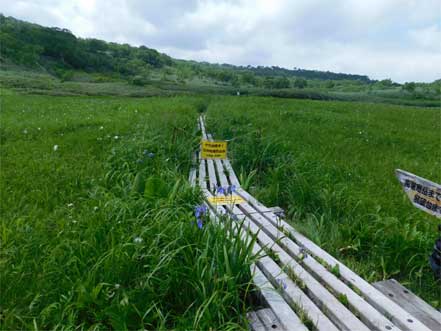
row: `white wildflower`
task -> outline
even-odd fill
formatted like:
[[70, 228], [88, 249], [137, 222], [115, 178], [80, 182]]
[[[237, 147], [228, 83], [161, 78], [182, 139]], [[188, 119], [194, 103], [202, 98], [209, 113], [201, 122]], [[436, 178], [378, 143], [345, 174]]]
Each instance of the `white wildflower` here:
[[100, 126], [99, 130], [103, 130], [105, 128], [102, 126]]
[[53, 147], [53, 151], [57, 151], [59, 146], [58, 145], [54, 145]]
[[120, 288], [120, 284], [116, 283], [115, 285], [115, 289], [119, 289]]
[[27, 129], [24, 129], [23, 132], [25, 134], [29, 133], [28, 132]]
[[135, 237], [134, 239], [134, 243], [138, 244], [142, 243], [143, 239], [140, 237]]

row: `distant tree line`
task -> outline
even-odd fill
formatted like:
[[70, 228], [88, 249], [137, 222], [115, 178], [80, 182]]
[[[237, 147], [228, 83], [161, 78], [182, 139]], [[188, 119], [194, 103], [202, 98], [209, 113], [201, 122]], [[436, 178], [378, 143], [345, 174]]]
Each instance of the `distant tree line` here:
[[0, 62], [10, 61], [19, 65], [34, 67], [42, 67], [59, 77], [62, 81], [71, 79], [76, 70], [102, 73], [106, 75], [119, 75], [135, 85], [144, 85], [151, 82], [151, 74], [158, 79], [184, 84], [193, 79], [235, 87], [252, 87], [278, 90], [292, 88], [299, 89], [310, 88], [339, 89], [344, 86], [347, 90], [360, 91], [365, 88], [382, 90], [400, 88], [407, 93], [415, 96], [441, 93], [441, 80], [428, 84], [409, 82], [401, 86], [390, 79], [385, 79], [380, 81], [372, 80], [367, 76], [296, 68], [287, 69], [276, 66], [240, 66], [174, 59], [153, 49], [143, 46], [137, 47], [94, 39], [78, 38], [66, 29], [44, 27], [0, 14]]
[[146, 69], [150, 67], [159, 68], [173, 63], [171, 57], [144, 46], [135, 47], [125, 44], [108, 43], [97, 39], [84, 39], [75, 37], [69, 30], [65, 29], [43, 27], [38, 25], [17, 20], [11, 17], [6, 17], [0, 14], [0, 54], [2, 59], [6, 58], [16, 63], [29, 66], [42, 65], [47, 65], [59, 68], [103, 72], [115, 72], [125, 75], [133, 75], [139, 73], [140, 68]]

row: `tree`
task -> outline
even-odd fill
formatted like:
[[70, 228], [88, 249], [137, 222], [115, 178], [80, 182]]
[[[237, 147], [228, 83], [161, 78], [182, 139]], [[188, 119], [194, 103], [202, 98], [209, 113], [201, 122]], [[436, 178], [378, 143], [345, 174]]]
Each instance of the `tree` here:
[[403, 86], [402, 88], [407, 91], [410, 92], [414, 92], [416, 87], [416, 84], [413, 82], [406, 82]]
[[247, 71], [247, 72], [242, 73], [241, 78], [242, 83], [247, 84], [253, 85], [256, 86], [257, 84], [257, 79], [255, 75], [251, 72]]
[[274, 87], [274, 81], [273, 77], [268, 76], [267, 78], [266, 76], [263, 82], [263, 86], [266, 88], [271, 89]]
[[278, 77], [278, 78], [274, 80], [274, 88], [280, 89], [289, 88], [290, 86], [290, 82], [288, 78], [284, 77]]
[[294, 87], [302, 89], [303, 88], [307, 87], [307, 81], [303, 78], [296, 78], [293, 85], [294, 85]]
[[391, 79], [383, 79], [385, 80], [381, 80], [380, 83], [382, 86], [389, 87], [393, 85], [393, 83]]
[[335, 86], [335, 85], [334, 81], [330, 80], [328, 80], [327, 82], [326, 80], [325, 87], [328, 88], [334, 88]]

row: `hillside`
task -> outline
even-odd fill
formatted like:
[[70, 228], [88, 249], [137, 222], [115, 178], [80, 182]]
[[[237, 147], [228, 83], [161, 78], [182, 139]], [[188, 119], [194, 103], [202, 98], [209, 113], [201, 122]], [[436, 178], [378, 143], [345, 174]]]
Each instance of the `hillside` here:
[[143, 96], [186, 93], [199, 94], [235, 94], [238, 90], [243, 94], [283, 97], [387, 102], [427, 106], [439, 106], [441, 84], [439, 80], [430, 84], [416, 83], [397, 84], [388, 79], [380, 81], [371, 80], [369, 76], [301, 69], [287, 69], [274, 66], [236, 66], [228, 64], [216, 64], [176, 59], [145, 46], [137, 47], [94, 39], [78, 38], [67, 29], [45, 27], [8, 17], [0, 14], [0, 85], [7, 88], [18, 88], [31, 93], [113, 95]]

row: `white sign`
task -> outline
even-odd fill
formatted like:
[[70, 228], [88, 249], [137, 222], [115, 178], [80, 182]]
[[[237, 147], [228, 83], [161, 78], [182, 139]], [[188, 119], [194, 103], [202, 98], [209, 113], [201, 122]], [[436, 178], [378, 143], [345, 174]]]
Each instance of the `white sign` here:
[[397, 177], [403, 187], [405, 192], [415, 207], [420, 209], [441, 219], [441, 185], [402, 170], [398, 169], [396, 171]]

